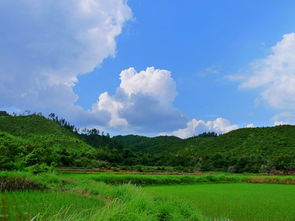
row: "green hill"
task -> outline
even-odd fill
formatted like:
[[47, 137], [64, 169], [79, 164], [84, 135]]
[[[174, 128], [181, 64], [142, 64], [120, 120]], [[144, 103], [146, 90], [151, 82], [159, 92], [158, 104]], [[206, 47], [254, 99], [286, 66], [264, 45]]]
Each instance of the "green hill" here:
[[35, 115], [31, 115], [27, 116], [0, 116], [0, 131], [4, 131], [11, 134], [16, 136], [25, 137], [39, 135], [45, 135], [66, 136], [75, 137], [75, 134], [65, 128], [61, 127], [60, 125], [53, 121], [41, 116]]
[[62, 149], [66, 149], [67, 151], [78, 152], [85, 151], [93, 149], [90, 145], [87, 144], [79, 138], [76, 134], [65, 128], [60, 126], [59, 124], [42, 116], [34, 115], [30, 115], [28, 116], [8, 116], [0, 117], [0, 131], [8, 133], [17, 137], [21, 137], [32, 143], [36, 143], [52, 147], [53, 146], [58, 147]]
[[[50, 165], [57, 166], [86, 166], [91, 162], [91, 158], [87, 157], [90, 155], [94, 155], [95, 149], [83, 141], [75, 134], [65, 128], [62, 127], [57, 123], [44, 117], [35, 115], [28, 116], [1, 116], [0, 119], [0, 147], [1, 151], [0, 160], [0, 168], [16, 169], [20, 167], [24, 167], [43, 164], [50, 166]], [[16, 164], [5, 164], [9, 159]]]
[[137, 152], [150, 153], [162, 153], [170, 151], [172, 151], [171, 146], [175, 147], [174, 151], [178, 148], [176, 144], [180, 143], [183, 140], [179, 138], [174, 136], [165, 136], [149, 137], [134, 135], [128, 135], [124, 136], [116, 136], [112, 138], [116, 141], [117, 141], [123, 145], [123, 147], [128, 148], [133, 151]]
[[228, 133], [221, 135], [217, 137], [201, 139], [197, 137], [188, 139], [183, 142], [182, 152], [189, 152], [201, 155], [205, 155], [219, 153], [224, 153], [228, 152], [236, 154], [252, 153], [254, 154], [257, 152], [262, 152], [267, 155], [271, 155], [276, 154], [283, 150], [287, 150], [291, 152], [295, 151], [295, 126], [286, 125], [282, 126], [271, 127], [253, 128], [244, 128], [232, 131]]
[[202, 135], [186, 139], [182, 139], [175, 137], [157, 137], [151, 138], [133, 135], [123, 136], [116, 136], [115, 139], [121, 142], [124, 146], [134, 151], [147, 153], [151, 154], [155, 158], [155, 162], [167, 165], [191, 167], [195, 167], [204, 170], [215, 170], [235, 172], [267, 172], [276, 170], [287, 171], [295, 171], [295, 126], [285, 125], [284, 126], [253, 128], [243, 128], [218, 136], [204, 136]]
[[52, 166], [73, 167], [98, 167], [102, 165], [113, 166], [136, 165], [181, 167], [197, 169], [206, 171], [213, 170], [235, 172], [248, 172], [295, 171], [295, 126], [283, 126], [256, 128], [243, 128], [218, 136], [212, 132], [186, 139], [170, 136], [148, 137], [133, 135], [111, 137], [95, 129], [90, 130], [82, 134], [75, 132], [63, 118], [61, 123], [36, 115], [28, 116], [0, 116], [0, 169], [22, 169], [30, 167]]
[[197, 158], [203, 163], [204, 167], [203, 169], [213, 169], [220, 168], [224, 170], [231, 168], [235, 171], [243, 172], [243, 170], [256, 172], [263, 169], [294, 170], [295, 168], [295, 126], [285, 125], [284, 126], [253, 128], [246, 128], [240, 129], [215, 137], [202, 139], [198, 138], [189, 138], [183, 142], [182, 146], [179, 146], [178, 153]]

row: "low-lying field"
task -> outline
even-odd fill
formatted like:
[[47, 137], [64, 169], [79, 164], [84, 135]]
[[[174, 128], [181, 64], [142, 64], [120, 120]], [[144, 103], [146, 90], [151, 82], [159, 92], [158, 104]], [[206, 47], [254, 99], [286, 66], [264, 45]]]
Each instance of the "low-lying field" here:
[[207, 173], [195, 175], [155, 175], [133, 174], [123, 174], [125, 173], [117, 174], [103, 174], [85, 174], [84, 175], [78, 174], [64, 174], [63, 176], [74, 179], [90, 179], [99, 182], [103, 182], [114, 185], [129, 184], [129, 183], [137, 185], [154, 185], [177, 184], [189, 184], [212, 183], [261, 183], [284, 184], [295, 184], [295, 176], [272, 176], [249, 174], [229, 174], [223, 173], [209, 174]]
[[[33, 175], [28, 173], [12, 172], [0, 172], [0, 186], [15, 190], [7, 192], [4, 188], [0, 194], [0, 220], [42, 220], [55, 221], [73, 220], [77, 221], [82, 220], [113, 221], [180, 221], [200, 221], [205, 219], [199, 214], [198, 210], [182, 200], [169, 200], [164, 197], [153, 197], [146, 193], [142, 188], [127, 184], [115, 186], [96, 181], [90, 177], [82, 175], [71, 178], [61, 175], [47, 174]], [[43, 190], [29, 191], [30, 187], [42, 186]], [[23, 176], [28, 181], [26, 185], [16, 184], [18, 181], [23, 182]], [[6, 181], [8, 176], [11, 183]], [[1, 183], [6, 183], [2, 186]]]
[[151, 192], [149, 193], [156, 197], [169, 197], [181, 199], [200, 209], [202, 214], [213, 219], [222, 218], [231, 220], [246, 221], [252, 221], [256, 220], [263, 221], [295, 221], [295, 187], [290, 185], [256, 184], [236, 183], [234, 184], [210, 184], [188, 185], [153, 186], [149, 186], [145, 187], [145, 190]]
[[[35, 175], [21, 172], [0, 172], [0, 216], [0, 220], [92, 220], [125, 221], [165, 221], [232, 220], [295, 220], [295, 187], [291, 185], [277, 185], [277, 183], [294, 184], [295, 176], [260, 176], [256, 175], [224, 174], [180, 175], [151, 175], [111, 174], [51, 174], [53, 173]], [[273, 184], [253, 184], [250, 182], [261, 183], [275, 183]]]
[[87, 220], [94, 216], [98, 209], [104, 205], [103, 201], [97, 198], [93, 197], [84, 197], [77, 194], [61, 192], [35, 191], [24, 191], [20, 192], [19, 191], [15, 192], [7, 192], [0, 194], [1, 210], [1, 215], [0, 220], [9, 220], [22, 221], [34, 219], [37, 220], [64, 220], [72, 218], [76, 220], [83, 219]]

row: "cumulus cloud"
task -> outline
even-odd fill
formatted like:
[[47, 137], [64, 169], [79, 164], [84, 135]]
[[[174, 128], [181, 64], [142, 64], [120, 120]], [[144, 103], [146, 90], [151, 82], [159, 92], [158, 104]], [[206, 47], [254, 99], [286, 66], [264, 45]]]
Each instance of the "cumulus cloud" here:
[[[173, 131], [183, 137], [192, 135], [206, 130], [220, 132], [226, 132], [235, 127], [224, 119], [219, 118], [214, 121], [205, 122], [194, 119], [187, 124], [187, 129], [176, 130], [185, 127], [188, 120], [172, 105], [177, 94], [175, 82], [172, 77], [170, 71], [151, 68], [138, 72], [133, 67], [121, 72], [120, 77], [121, 82], [116, 92], [112, 95], [107, 92], [101, 94], [90, 110], [86, 110], [75, 104], [79, 96], [73, 92], [73, 88], [78, 82], [78, 76], [90, 72], [102, 63], [105, 58], [116, 55], [116, 37], [121, 33], [125, 22], [133, 16], [126, 0], [61, 0], [57, 1], [49, 0], [0, 0], [0, 7], [0, 96], [0, 108], [11, 110], [17, 109], [22, 110], [29, 110], [46, 113], [53, 112], [65, 117], [78, 126], [99, 127], [124, 130], [157, 133], [161, 131]], [[217, 69], [209, 68], [207, 72], [217, 73]]]
[[76, 120], [75, 116], [85, 120], [96, 120], [102, 124], [111, 116], [107, 113], [101, 113], [95, 116], [93, 112], [84, 110], [75, 104], [78, 98], [72, 88], [77, 82], [78, 75], [89, 72], [102, 63], [106, 57], [114, 56], [116, 49], [116, 38], [121, 32], [124, 23], [131, 18], [131, 11], [125, 0], [61, 0], [57, 1], [47, 0], [1, 0], [0, 5], [0, 25], [1, 29], [0, 48], [0, 98], [1, 108], [15, 108], [46, 112], [51, 111], [70, 116]]
[[261, 95], [261, 99], [267, 102], [270, 106], [274, 108], [281, 109], [295, 110], [295, 42], [295, 33], [291, 33], [283, 36], [283, 39], [276, 44], [272, 49], [272, 53], [263, 59], [257, 61], [253, 63], [250, 75], [245, 76], [240, 86], [242, 88], [261, 88], [262, 90]]
[[281, 121], [275, 121], [274, 124], [274, 126], [280, 126], [285, 125], [289, 125], [289, 123]]
[[97, 102], [93, 107], [93, 111], [103, 111], [109, 113], [111, 117], [108, 126], [112, 128], [119, 128], [129, 130], [143, 131], [147, 132], [150, 131], [157, 132], [155, 131], [172, 130], [181, 127], [185, 125], [186, 119], [177, 109], [173, 107], [173, 102], [177, 94], [175, 81], [173, 79], [170, 71], [157, 69], [150, 67], [145, 70], [138, 72], [132, 67], [121, 72], [120, 77], [121, 82], [115, 94], [111, 96], [106, 92], [101, 94]]
[[248, 124], [244, 127], [249, 128], [254, 128], [256, 126], [252, 123]]
[[228, 132], [232, 130], [234, 130], [238, 128], [238, 126], [232, 124], [227, 120], [223, 118], [217, 118], [216, 120], [212, 121], [205, 121], [201, 120], [193, 119], [187, 123], [186, 127], [182, 129], [179, 129], [170, 133], [161, 133], [160, 135], [170, 135], [176, 136], [182, 138], [186, 138], [200, 134], [204, 132], [215, 132], [219, 134]]

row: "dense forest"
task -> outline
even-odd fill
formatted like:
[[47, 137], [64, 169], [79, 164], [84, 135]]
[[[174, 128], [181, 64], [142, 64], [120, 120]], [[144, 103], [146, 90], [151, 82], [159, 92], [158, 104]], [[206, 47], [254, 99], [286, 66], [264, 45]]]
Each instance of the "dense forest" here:
[[258, 128], [243, 128], [219, 136], [212, 132], [205, 133], [186, 139], [170, 136], [147, 137], [134, 135], [112, 137], [107, 133], [94, 129], [80, 129], [54, 114], [45, 117], [41, 114], [11, 115], [4, 111], [0, 111], [0, 170], [31, 170], [35, 172], [43, 171], [59, 167], [77, 167], [90, 168], [136, 166], [174, 167], [180, 170], [220, 171], [233, 172], [255, 172], [270, 173], [274, 172], [291, 173], [295, 171], [295, 126], [286, 125], [282, 126]]

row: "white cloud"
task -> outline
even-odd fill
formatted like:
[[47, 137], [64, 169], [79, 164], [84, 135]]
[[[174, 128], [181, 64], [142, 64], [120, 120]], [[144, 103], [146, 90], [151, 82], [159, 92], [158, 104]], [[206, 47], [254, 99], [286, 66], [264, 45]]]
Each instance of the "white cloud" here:
[[291, 33], [283, 36], [283, 39], [275, 45], [272, 49], [272, 53], [265, 58], [257, 61], [252, 65], [251, 74], [243, 77], [245, 78], [240, 86], [242, 88], [262, 88], [261, 99], [267, 102], [271, 107], [279, 109], [287, 110], [295, 110], [295, 33]]
[[289, 123], [281, 121], [275, 121], [274, 124], [274, 126], [289, 125]]
[[130, 97], [137, 94], [147, 95], [156, 99], [163, 105], [167, 105], [174, 101], [177, 94], [176, 89], [176, 82], [172, 79], [170, 71], [164, 70], [155, 69], [154, 67], [150, 67], [143, 71], [137, 73], [134, 68], [130, 68], [121, 72], [120, 77], [121, 81], [120, 88], [124, 93]]
[[274, 122], [274, 125], [283, 123], [284, 124], [295, 124], [295, 113], [293, 112], [282, 112], [277, 114], [272, 117], [271, 121]]
[[94, 105], [92, 109], [94, 113], [102, 111], [108, 112], [109, 113], [111, 117], [109, 123], [108, 121], [108, 126], [112, 128], [127, 127], [128, 125], [128, 121], [120, 116], [120, 115], [119, 111], [124, 108], [125, 104], [122, 102], [118, 101], [109, 95], [108, 92], [103, 92], [99, 97], [99, 99], [96, 105]]
[[229, 131], [237, 129], [238, 127], [237, 125], [233, 125], [227, 120], [223, 118], [217, 118], [216, 120], [212, 121], [206, 121], [194, 119], [190, 120], [192, 121], [187, 122], [187, 127], [182, 129], [177, 130], [170, 133], [162, 133], [159, 135], [170, 135], [177, 136], [181, 138], [186, 138], [197, 135], [204, 132], [215, 132], [219, 134], [229, 132]]
[[108, 126], [117, 129], [119, 128], [131, 131], [153, 131], [172, 130], [185, 125], [186, 119], [177, 109], [173, 107], [173, 102], [177, 94], [176, 89], [176, 85], [169, 71], [156, 69], [154, 67], [150, 67], [143, 71], [137, 72], [133, 67], [122, 71], [120, 75], [121, 82], [115, 94], [111, 96], [106, 92], [101, 94], [97, 102], [93, 107], [93, 112], [102, 111], [109, 113], [111, 117]]
[[254, 128], [256, 126], [252, 123], [248, 124], [244, 127], [249, 128]]
[[[11, 109], [29, 110], [46, 113], [53, 112], [65, 117], [72, 122], [80, 126], [98, 126], [106, 128], [121, 129], [144, 132], [150, 132], [171, 131], [185, 127], [187, 120], [180, 111], [173, 106], [173, 102], [177, 94], [176, 85], [169, 71], [151, 68], [138, 72], [133, 68], [122, 71], [120, 75], [121, 83], [114, 95], [105, 92], [100, 95], [97, 102], [89, 111], [75, 104], [79, 96], [73, 92], [73, 88], [78, 81], [78, 76], [90, 72], [102, 63], [105, 58], [116, 55], [116, 38], [122, 31], [124, 23], [133, 17], [126, 0], [61, 0], [57, 1], [49, 0], [0, 0], [0, 29], [1, 33], [0, 44], [0, 108]], [[229, 124], [226, 120], [219, 118], [214, 121], [205, 122], [193, 119], [188, 125], [193, 132], [188, 131], [186, 136], [206, 130], [224, 132], [231, 130], [234, 126]], [[207, 72], [217, 73], [217, 70], [210, 68]]]
[[214, 65], [212, 66], [210, 66], [198, 72], [197, 72], [196, 76], [203, 77], [212, 75], [216, 75], [220, 73], [220, 71], [218, 67]]
[[1, 29], [0, 48], [0, 98], [1, 108], [12, 108], [29, 109], [35, 111], [49, 112], [53, 111], [63, 115], [69, 115], [73, 119], [86, 120], [93, 120], [104, 124], [110, 116], [106, 113], [95, 116], [93, 112], [84, 110], [75, 104], [78, 98], [72, 88], [77, 82], [78, 75], [88, 73], [103, 62], [104, 58], [115, 55], [116, 45], [115, 39], [121, 32], [124, 23], [131, 18], [131, 11], [125, 0], [61, 0], [57, 1], [47, 0], [1, 0], [0, 5], [0, 25]]

